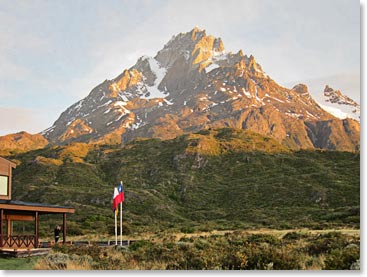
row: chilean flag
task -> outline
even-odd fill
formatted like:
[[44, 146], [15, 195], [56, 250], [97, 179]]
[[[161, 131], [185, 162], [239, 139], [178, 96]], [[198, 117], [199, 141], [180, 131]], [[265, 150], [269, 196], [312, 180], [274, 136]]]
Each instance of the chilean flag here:
[[116, 187], [114, 188], [113, 203], [112, 207], [113, 211], [117, 213], [118, 209], [118, 205], [122, 202], [124, 201], [124, 189], [122, 183], [122, 182], [118, 185], [117, 189]]

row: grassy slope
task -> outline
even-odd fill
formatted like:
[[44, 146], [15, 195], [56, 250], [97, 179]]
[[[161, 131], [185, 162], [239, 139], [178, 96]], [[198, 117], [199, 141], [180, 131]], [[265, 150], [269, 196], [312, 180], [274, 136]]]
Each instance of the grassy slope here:
[[[22, 162], [14, 172], [13, 199], [74, 206], [77, 210], [76, 214], [69, 217], [69, 230], [75, 234], [95, 232], [106, 232], [113, 233], [113, 215], [110, 209], [113, 188], [119, 180], [124, 180], [126, 196], [123, 209], [124, 215], [124, 231], [151, 231], [172, 228], [186, 231], [199, 230], [243, 228], [253, 227], [290, 228], [298, 227], [327, 228], [338, 226], [359, 227], [359, 177], [360, 173], [359, 154], [343, 152], [313, 151], [291, 152], [271, 139], [250, 132], [226, 129], [199, 132], [165, 141], [152, 139], [136, 141], [122, 148], [109, 146], [89, 146], [89, 152], [85, 152], [85, 145], [38, 150], [11, 157]], [[47, 234], [58, 218], [44, 217], [41, 230]]]

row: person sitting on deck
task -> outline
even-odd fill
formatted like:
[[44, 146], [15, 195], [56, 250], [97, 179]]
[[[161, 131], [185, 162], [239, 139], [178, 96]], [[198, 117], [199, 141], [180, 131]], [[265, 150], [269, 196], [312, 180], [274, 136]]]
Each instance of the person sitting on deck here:
[[57, 243], [60, 237], [61, 227], [60, 225], [57, 225], [55, 229], [54, 228], [55, 243]]

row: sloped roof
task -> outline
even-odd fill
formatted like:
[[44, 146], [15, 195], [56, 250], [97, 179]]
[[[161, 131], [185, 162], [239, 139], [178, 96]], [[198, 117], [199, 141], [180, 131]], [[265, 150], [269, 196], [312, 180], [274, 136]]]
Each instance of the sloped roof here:
[[14, 200], [0, 200], [0, 209], [8, 210], [27, 211], [37, 211], [43, 213], [75, 213], [75, 209], [71, 207], [67, 206], [62, 206], [46, 204], [38, 203], [26, 202]]

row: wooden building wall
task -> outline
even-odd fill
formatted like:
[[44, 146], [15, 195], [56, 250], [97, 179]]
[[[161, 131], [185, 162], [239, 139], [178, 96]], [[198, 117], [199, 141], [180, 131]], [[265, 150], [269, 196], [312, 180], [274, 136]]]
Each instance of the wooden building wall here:
[[[9, 200], [11, 200], [12, 177], [12, 169], [16, 167], [17, 166], [13, 163], [5, 159], [0, 157], [0, 187], [1, 185], [0, 189], [0, 199]], [[4, 187], [6, 183], [7, 183], [7, 187]]]

